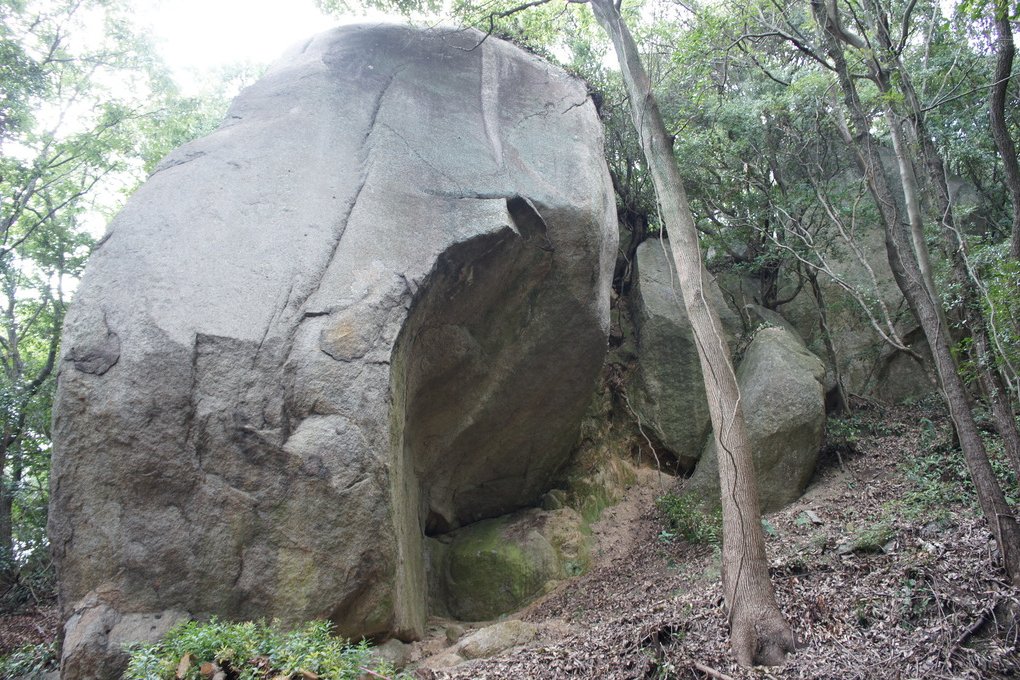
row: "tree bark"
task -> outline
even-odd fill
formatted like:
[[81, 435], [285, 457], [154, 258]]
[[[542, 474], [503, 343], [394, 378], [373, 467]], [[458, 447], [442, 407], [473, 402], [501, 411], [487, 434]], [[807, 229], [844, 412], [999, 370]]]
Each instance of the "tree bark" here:
[[1020, 166], [1018, 162], [1016, 146], [1009, 132], [1005, 118], [1005, 106], [1015, 53], [1015, 46], [1010, 22], [1008, 18], [1008, 0], [999, 0], [994, 5], [996, 30], [997, 58], [989, 104], [991, 129], [997, 150], [1002, 160], [1005, 172], [1005, 182], [1010, 194], [1013, 210], [1011, 234], [1011, 257], [1020, 261]]
[[672, 150], [671, 143], [634, 41], [612, 0], [589, 0], [596, 17], [613, 42], [631, 105], [631, 110], [668, 234], [682, 292], [699, 352], [719, 458], [719, 468], [723, 514], [723, 587], [729, 615], [731, 645], [738, 662], [743, 665], [780, 665], [795, 648], [793, 632], [778, 607], [769, 577], [754, 470], [738, 387], [719, 317], [703, 295], [709, 279], [701, 258], [697, 232]]
[[[918, 261], [913, 255], [912, 239], [899, 215], [880, 162], [877, 142], [870, 132], [871, 126], [862, 106], [843, 53], [842, 42], [853, 43], [845, 40], [837, 20], [830, 16], [821, 0], [812, 0], [812, 7], [835, 70], [850, 121], [847, 138], [883, 219], [889, 263], [899, 286], [922, 328], [930, 347], [949, 411], [984, 515], [996, 539], [1007, 575], [1015, 585], [1020, 585], [1020, 528], [995, 477], [972, 413], [970, 396], [965, 387], [952, 352], [952, 342], [934, 291], [927, 289]], [[889, 91], [888, 75], [878, 61], [872, 61], [872, 77], [884, 93]]]
[[985, 368], [987, 364], [995, 361], [989, 346], [987, 334], [974, 334], [973, 341], [976, 361], [978, 365], [978, 375], [982, 390], [990, 408], [995, 426], [1002, 440], [1003, 447], [1018, 479], [1020, 479], [1020, 430], [1017, 426], [1011, 399], [997, 370]]

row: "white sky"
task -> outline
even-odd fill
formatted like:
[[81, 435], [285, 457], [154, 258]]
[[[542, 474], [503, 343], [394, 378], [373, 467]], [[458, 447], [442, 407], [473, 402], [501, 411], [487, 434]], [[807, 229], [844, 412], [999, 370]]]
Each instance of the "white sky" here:
[[181, 86], [187, 89], [192, 85], [196, 74], [221, 66], [240, 62], [271, 63], [291, 46], [341, 23], [339, 19], [322, 15], [312, 0], [138, 0], [139, 18], [142, 25], [147, 25], [160, 53], [173, 70]]

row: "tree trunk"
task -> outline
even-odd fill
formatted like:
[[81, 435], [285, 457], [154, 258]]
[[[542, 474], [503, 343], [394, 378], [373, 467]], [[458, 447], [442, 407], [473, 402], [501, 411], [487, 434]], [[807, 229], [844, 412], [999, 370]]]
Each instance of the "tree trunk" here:
[[[886, 116], [893, 145], [905, 203], [914, 255], [926, 290], [933, 294], [937, 289], [932, 272], [929, 254], [924, 232], [924, 222], [919, 199], [920, 191], [914, 166], [901, 131], [898, 117], [887, 103]], [[941, 305], [935, 305], [941, 315], [942, 310]]]
[[[0, 475], [0, 582], [8, 582], [14, 569], [12, 508], [13, 510], [13, 485], [6, 475]], [[8, 465], [8, 446], [0, 441], [0, 471]]]
[[1020, 166], [1015, 145], [1009, 132], [1005, 118], [1005, 105], [1015, 53], [1015, 46], [1010, 22], [1008, 18], [1008, 0], [999, 0], [994, 5], [996, 30], [997, 58], [989, 104], [990, 108], [990, 125], [997, 150], [1003, 162], [1005, 173], [1005, 182], [1010, 194], [1013, 207], [1013, 216], [1011, 232], [1011, 254], [1014, 259], [1020, 260]]
[[[1007, 503], [993, 472], [971, 410], [970, 397], [959, 374], [948, 329], [933, 291], [927, 289], [918, 261], [913, 255], [912, 239], [899, 215], [880, 162], [877, 142], [870, 132], [871, 126], [858, 97], [856, 87], [851, 78], [840, 42], [846, 39], [836, 19], [830, 16], [821, 0], [811, 0], [828, 52], [833, 61], [852, 129], [848, 139], [882, 217], [885, 229], [888, 259], [898, 284], [924, 332], [932, 353], [945, 398], [982, 510], [997, 541], [1007, 575], [1014, 584], [1020, 585], [1020, 528]], [[877, 62], [872, 62], [873, 77], [881, 90], [888, 92], [888, 75]]]
[[827, 319], [827, 309], [821, 288], [818, 283], [818, 273], [813, 271], [809, 271], [805, 273], [809, 281], [819, 314], [819, 329], [821, 333], [828, 361], [832, 367], [836, 393], [835, 398], [827, 406], [827, 410], [837, 413], [850, 412], [851, 408], [844, 384], [842, 375]]
[[1020, 479], [1020, 436], [1010, 398], [998, 372], [993, 369], [989, 370], [986, 365], [995, 361], [990, 351], [987, 334], [975, 334], [973, 340], [979, 380], [993, 417], [996, 428], [1002, 440], [1004, 449], [1018, 479]]
[[719, 458], [719, 468], [723, 514], [723, 588], [729, 614], [731, 645], [738, 662], [743, 665], [779, 665], [796, 646], [792, 630], [777, 606], [769, 576], [754, 469], [736, 378], [718, 315], [703, 295], [709, 279], [701, 259], [697, 232], [665, 127], [635, 43], [612, 0], [590, 0], [596, 17], [613, 42], [631, 105], [631, 110], [668, 234], [683, 296], [698, 348]]
[[[925, 117], [912, 81], [895, 52], [887, 26], [878, 18], [878, 43], [889, 57], [892, 67], [899, 72], [895, 81], [903, 97], [916, 140], [920, 146], [930, 185], [933, 188], [944, 255], [950, 263], [953, 279], [961, 292], [963, 322], [970, 333], [973, 341], [976, 369], [981, 386], [988, 399], [995, 424], [1014, 469], [1020, 477], [1020, 434], [990, 341], [990, 331], [984, 311], [981, 296], [967, 263], [967, 244], [955, 223], [943, 159], [926, 127]], [[895, 122], [895, 115], [888, 103], [890, 124]], [[880, 16], [878, 1], [874, 0], [876, 17]], [[904, 177], [904, 188], [909, 179]]]

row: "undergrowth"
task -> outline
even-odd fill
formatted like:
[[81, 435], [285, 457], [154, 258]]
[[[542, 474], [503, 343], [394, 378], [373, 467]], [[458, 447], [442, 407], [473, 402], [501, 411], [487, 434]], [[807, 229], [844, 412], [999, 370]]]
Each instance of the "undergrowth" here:
[[59, 660], [57, 654], [56, 641], [48, 643], [24, 646], [4, 656], [0, 656], [0, 678], [15, 678], [29, 680], [42, 677], [44, 673], [56, 669]]
[[203, 680], [222, 670], [229, 680], [285, 680], [314, 677], [324, 680], [354, 680], [363, 676], [390, 677], [393, 669], [373, 659], [367, 642], [353, 644], [331, 635], [331, 623], [323, 621], [310, 622], [295, 631], [283, 632], [278, 625], [261, 622], [228, 623], [214, 619], [207, 623], [187, 622], [176, 626], [158, 643], [133, 647], [124, 680]]
[[700, 544], [717, 544], [721, 542], [722, 532], [721, 510], [710, 513], [704, 511], [697, 501], [688, 496], [679, 495], [674, 493], [668, 493], [656, 499], [656, 505], [662, 514], [667, 528], [660, 534], [660, 538], [668, 540], [678, 535], [691, 543]]
[[[904, 463], [903, 470], [912, 487], [898, 503], [905, 517], [909, 519], [924, 518], [937, 520], [943, 519], [952, 506], [977, 509], [977, 498], [975, 488], [962, 453], [951, 441], [950, 431], [939, 431], [923, 418], [919, 451]], [[1020, 499], [1020, 488], [1015, 474], [1007, 460], [998, 435], [983, 434], [984, 442], [993, 470], [1008, 503], [1014, 507]]]
[[[954, 515], [961, 512], [980, 514], [975, 488], [962, 452], [954, 439], [952, 426], [941, 405], [932, 398], [915, 403], [913, 430], [917, 437], [910, 454], [900, 461], [899, 470], [907, 484], [898, 497], [884, 504], [882, 515], [875, 518], [874, 531], [879, 538], [887, 538], [888, 528], [895, 524], [905, 522], [949, 526], [955, 522]], [[865, 437], [882, 437], [901, 434], [902, 424], [888, 421], [879, 415], [865, 411], [846, 418], [830, 418], [827, 424], [827, 445], [852, 452]], [[1002, 447], [1001, 439], [988, 428], [982, 435], [991, 465], [1008, 503], [1015, 508], [1020, 500], [1020, 485]], [[866, 536], [858, 536], [868, 546], [880, 545], [883, 541]], [[867, 528], [857, 533], [867, 533]]]

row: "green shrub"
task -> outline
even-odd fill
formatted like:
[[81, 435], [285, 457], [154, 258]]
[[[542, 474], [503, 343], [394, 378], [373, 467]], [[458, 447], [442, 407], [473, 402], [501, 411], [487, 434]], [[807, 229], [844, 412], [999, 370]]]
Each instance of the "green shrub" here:
[[25, 646], [5, 656], [0, 656], [0, 678], [30, 678], [41, 677], [43, 673], [57, 668], [58, 661], [55, 642]]
[[[938, 427], [927, 418], [920, 418], [921, 434], [918, 452], [906, 460], [901, 467], [911, 487], [898, 499], [897, 506], [906, 519], [922, 518], [932, 521], [945, 520], [954, 508], [977, 508], [977, 499], [974, 486], [962, 453], [950, 439], [950, 430]], [[982, 436], [993, 471], [1010, 505], [1016, 505], [1020, 498], [1020, 485], [1003, 449], [1003, 444], [997, 434], [984, 432]]]
[[825, 429], [826, 443], [829, 448], [837, 447], [848, 450], [853, 450], [859, 442], [863, 434], [860, 418], [855, 416], [845, 417], [831, 417], [827, 420]]
[[972, 483], [961, 453], [945, 443], [938, 443], [920, 451], [905, 462], [903, 470], [911, 485], [899, 500], [903, 514], [908, 519], [924, 518], [930, 521], [944, 519], [952, 507], [969, 507], [975, 500]]
[[172, 628], [163, 639], [155, 644], [133, 647], [124, 680], [173, 680], [183, 659], [190, 655], [191, 665], [182, 677], [186, 680], [202, 680], [199, 670], [202, 663], [215, 663], [228, 673], [228, 677], [240, 680], [262, 680], [272, 678], [301, 678], [302, 672], [315, 674], [324, 680], [358, 679], [366, 669], [384, 677], [393, 673], [391, 669], [371, 658], [367, 641], [354, 646], [344, 639], [331, 636], [331, 623], [322, 621], [311, 622], [294, 631], [284, 632], [276, 625], [269, 625], [264, 622], [227, 623], [214, 619], [207, 623], [187, 622]]
[[855, 552], [874, 553], [881, 553], [885, 545], [895, 538], [896, 534], [895, 528], [887, 517], [880, 521], [857, 531], [854, 536], [851, 543], [851, 550]]
[[721, 541], [722, 529], [721, 511], [717, 510], [713, 513], [708, 513], [703, 510], [696, 501], [689, 497], [672, 493], [668, 493], [656, 499], [656, 505], [662, 514], [670, 532], [681, 536], [691, 543], [706, 544], [717, 544]]

